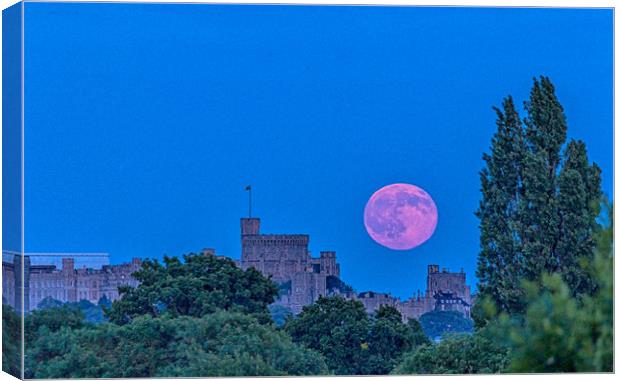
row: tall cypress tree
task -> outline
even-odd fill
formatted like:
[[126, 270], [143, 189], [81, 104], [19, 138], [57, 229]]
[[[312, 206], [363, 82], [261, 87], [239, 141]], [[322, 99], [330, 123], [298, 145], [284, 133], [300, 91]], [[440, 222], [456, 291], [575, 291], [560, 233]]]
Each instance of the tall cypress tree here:
[[483, 159], [487, 164], [480, 174], [483, 199], [476, 214], [480, 220], [481, 242], [481, 250], [478, 260], [477, 276], [479, 280], [478, 287], [479, 294], [490, 297], [503, 310], [510, 311], [521, 310], [521, 291], [519, 284], [523, 271], [520, 250], [519, 233], [522, 229], [519, 216], [520, 212], [519, 207], [522, 197], [521, 190], [523, 163], [525, 151], [523, 131], [521, 121], [510, 96], [503, 101], [503, 110], [494, 107], [497, 117], [497, 131], [492, 139], [491, 154], [484, 154]]
[[601, 196], [600, 185], [600, 168], [595, 164], [589, 166], [585, 144], [581, 141], [572, 141], [566, 146], [564, 164], [558, 179], [559, 187], [558, 199], [559, 225], [559, 234], [557, 248], [557, 255], [562, 276], [574, 294], [592, 294], [595, 290], [595, 286], [586, 270], [578, 261], [592, 261], [595, 245], [594, 234], [597, 229], [596, 217], [600, 214], [599, 200]]
[[529, 279], [535, 279], [544, 271], [554, 272], [559, 270], [559, 261], [555, 252], [559, 228], [559, 222], [557, 192], [557, 176], [561, 155], [561, 149], [566, 139], [567, 126], [563, 109], [556, 96], [554, 87], [548, 78], [542, 76], [540, 81], [535, 79], [530, 95], [529, 101], [524, 103], [527, 116], [524, 120], [527, 151], [524, 162], [523, 197], [521, 205], [521, 212], [522, 221], [526, 226], [522, 237], [523, 245], [523, 254], [525, 265], [525, 276]]
[[529, 100], [525, 104], [526, 117], [522, 125], [511, 98], [504, 99], [502, 112], [496, 108], [498, 129], [492, 140], [490, 155], [484, 154], [485, 168], [481, 171], [482, 199], [476, 214], [480, 220], [480, 251], [477, 270], [479, 298], [490, 298], [501, 312], [520, 313], [524, 311], [522, 280], [538, 280], [543, 273], [559, 272], [569, 285], [573, 295], [593, 292], [593, 284], [579, 262], [592, 258], [594, 247], [593, 236], [599, 211], [600, 189], [600, 170], [595, 164], [589, 165], [584, 142], [570, 141], [562, 155], [567, 133], [567, 124], [563, 109], [555, 94], [554, 86], [547, 77], [534, 80]]

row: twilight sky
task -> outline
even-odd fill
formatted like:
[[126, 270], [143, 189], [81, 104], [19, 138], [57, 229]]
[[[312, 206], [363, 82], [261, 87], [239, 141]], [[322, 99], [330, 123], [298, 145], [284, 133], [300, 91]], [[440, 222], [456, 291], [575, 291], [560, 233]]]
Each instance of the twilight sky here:
[[[568, 117], [569, 136], [585, 140], [590, 157], [603, 168], [603, 189], [612, 194], [612, 10], [358, 7], [340, 7], [26, 3], [25, 16], [25, 161], [25, 251], [106, 251], [114, 264], [135, 257], [177, 255], [213, 246], [219, 254], [240, 257], [239, 218], [247, 214], [246, 184], [253, 184], [254, 214], [261, 218], [264, 233], [310, 233], [310, 248], [316, 256], [320, 250], [336, 250], [343, 278], [358, 291], [373, 290], [405, 297], [424, 287], [426, 266], [432, 263], [454, 270], [466, 269], [468, 282], [473, 285], [478, 247], [478, 222], [474, 215], [480, 198], [478, 173], [495, 129], [493, 106], [511, 93], [519, 105], [526, 99], [534, 75], [550, 75]], [[393, 251], [374, 242], [364, 230], [363, 214], [366, 201], [379, 187], [398, 182], [415, 184], [431, 194], [440, 217], [434, 235], [426, 243], [410, 251]]]

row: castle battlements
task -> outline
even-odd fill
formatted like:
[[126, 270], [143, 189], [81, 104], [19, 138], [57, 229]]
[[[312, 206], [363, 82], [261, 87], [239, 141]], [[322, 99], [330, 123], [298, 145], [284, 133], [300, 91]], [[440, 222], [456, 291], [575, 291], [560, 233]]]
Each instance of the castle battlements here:
[[309, 241], [309, 236], [301, 234], [290, 235], [284, 234], [266, 234], [262, 235], [255, 235], [243, 236], [242, 244], [255, 244], [257, 243], [261, 244], [282, 245], [308, 245]]
[[311, 304], [321, 296], [325, 296], [329, 293], [328, 277], [339, 277], [340, 269], [336, 261], [336, 253], [332, 251], [323, 251], [318, 258], [312, 257], [308, 248], [309, 240], [309, 235], [303, 234], [260, 234], [260, 218], [241, 218], [241, 258], [238, 263], [242, 269], [253, 267], [280, 285], [284, 292], [276, 303], [287, 306], [295, 313], [299, 312], [304, 305]]
[[[314, 303], [321, 296], [340, 295], [346, 298], [360, 301], [370, 314], [383, 305], [393, 306], [400, 311], [404, 319], [417, 318], [423, 314], [435, 310], [457, 310], [469, 318], [472, 299], [465, 272], [452, 272], [435, 264], [427, 265], [427, 288], [424, 294], [419, 293], [404, 301], [387, 293], [368, 291], [357, 294], [340, 279], [340, 268], [335, 251], [320, 251], [319, 257], [313, 257], [308, 248], [309, 234], [261, 234], [259, 218], [242, 218], [240, 222], [241, 234], [241, 258], [233, 262], [242, 269], [254, 268], [277, 283], [280, 288], [280, 295], [276, 303], [290, 308], [293, 313], [299, 313], [304, 306]], [[112, 300], [119, 298], [118, 286], [123, 285], [137, 286], [138, 282], [130, 275], [141, 267], [141, 259], [135, 258], [129, 263], [110, 266], [107, 253], [52, 254], [24, 255], [25, 311], [34, 309], [43, 298], [50, 297], [64, 302], [86, 300], [96, 303], [102, 296]], [[21, 290], [14, 285], [20, 284], [22, 257], [17, 253], [3, 251], [3, 296], [9, 304], [19, 308]], [[213, 248], [204, 248], [201, 253], [218, 257]]]

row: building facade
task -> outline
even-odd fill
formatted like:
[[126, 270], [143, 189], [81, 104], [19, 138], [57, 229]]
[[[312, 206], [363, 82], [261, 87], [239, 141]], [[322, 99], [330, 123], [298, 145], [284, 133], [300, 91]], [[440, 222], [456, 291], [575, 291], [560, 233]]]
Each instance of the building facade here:
[[[132, 262], [116, 265], [104, 264], [108, 254], [86, 255], [79, 253], [59, 253], [54, 255], [54, 259], [47, 264], [36, 254], [27, 254], [22, 258], [25, 264], [23, 273], [24, 303], [24, 311], [28, 312], [37, 308], [40, 302], [47, 298], [51, 298], [63, 302], [77, 302], [81, 300], [87, 300], [95, 304], [104, 297], [111, 301], [119, 298], [118, 287], [124, 285], [136, 287], [139, 282], [130, 275], [141, 267], [141, 260], [135, 257]], [[3, 251], [3, 261], [2, 265], [3, 277], [3, 301], [21, 312], [21, 297], [20, 284], [22, 256], [18, 254]], [[61, 267], [55, 266], [59, 256]], [[81, 264], [81, 268], [76, 268], [76, 262]]]

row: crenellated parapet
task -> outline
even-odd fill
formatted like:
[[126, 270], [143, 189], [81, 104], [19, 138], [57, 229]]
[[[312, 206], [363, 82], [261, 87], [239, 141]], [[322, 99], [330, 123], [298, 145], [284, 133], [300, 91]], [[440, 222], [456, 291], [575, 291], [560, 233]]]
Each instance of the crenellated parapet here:
[[260, 218], [241, 218], [241, 258], [239, 262], [241, 269], [255, 268], [264, 275], [270, 277], [277, 283], [281, 284], [291, 282], [291, 289], [287, 295], [281, 295], [277, 303], [288, 306], [294, 311], [300, 311], [302, 307], [315, 301], [320, 296], [327, 296], [327, 276], [340, 276], [340, 268], [336, 260], [336, 253], [332, 251], [325, 251], [321, 253], [319, 258], [313, 258], [308, 248], [309, 244], [309, 234], [260, 234]]

